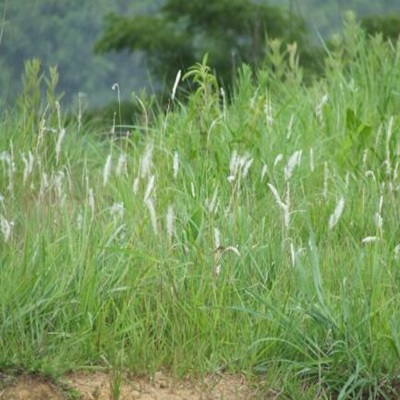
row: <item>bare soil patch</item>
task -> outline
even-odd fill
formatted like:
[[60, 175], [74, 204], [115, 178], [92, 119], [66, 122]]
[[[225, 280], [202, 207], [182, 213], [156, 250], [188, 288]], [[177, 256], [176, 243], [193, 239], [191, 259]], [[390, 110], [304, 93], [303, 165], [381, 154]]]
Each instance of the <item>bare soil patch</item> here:
[[[176, 380], [158, 371], [153, 378], [132, 376], [128, 374], [121, 377], [120, 384], [116, 386], [119, 391], [119, 400], [186, 400], [190, 399], [197, 400], [237, 400], [270, 399], [278, 397], [276, 393], [272, 392], [266, 393], [261, 386], [254, 383], [250, 383], [241, 375], [210, 376], [200, 380], [187, 379], [183, 380]], [[0, 400], [63, 400], [68, 399], [91, 400], [108, 400], [118, 397], [113, 397], [113, 386], [116, 382], [109, 373], [97, 372], [93, 373], [69, 373], [57, 384], [39, 376], [26, 375], [20, 376], [9, 376], [0, 373]]]

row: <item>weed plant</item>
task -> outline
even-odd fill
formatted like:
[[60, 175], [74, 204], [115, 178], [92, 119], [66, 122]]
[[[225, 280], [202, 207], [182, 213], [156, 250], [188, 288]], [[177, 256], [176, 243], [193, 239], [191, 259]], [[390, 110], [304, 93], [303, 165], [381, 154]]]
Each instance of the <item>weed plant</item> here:
[[36, 63], [28, 64], [19, 108], [3, 116], [0, 133], [0, 367], [42, 372], [56, 376], [68, 370], [105, 368], [113, 372], [116, 397], [123, 369], [149, 374], [164, 368], [178, 376], [222, 372], [264, 373], [267, 385], [280, 389], [283, 396], [295, 398], [396, 398], [399, 394], [400, 323], [399, 132], [400, 43], [383, 42], [380, 37], [368, 38], [349, 17], [343, 37], [327, 55], [325, 77], [307, 86], [302, 83], [295, 45], [277, 57], [279, 77], [266, 65], [255, 77], [246, 65], [240, 69], [234, 93], [228, 101], [208, 67], [206, 58], [182, 78], [192, 80], [197, 89], [184, 104], [178, 101], [180, 73], [166, 114], [161, 112], [139, 129], [132, 125], [130, 135], [106, 142], [80, 124], [66, 126], [55, 93], [56, 71], [39, 77]]

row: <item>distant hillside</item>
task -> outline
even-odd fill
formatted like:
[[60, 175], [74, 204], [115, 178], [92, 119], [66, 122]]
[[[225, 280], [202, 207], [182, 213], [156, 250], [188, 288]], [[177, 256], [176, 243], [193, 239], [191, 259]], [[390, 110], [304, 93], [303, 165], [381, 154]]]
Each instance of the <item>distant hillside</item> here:
[[139, 57], [126, 54], [112, 54], [102, 57], [93, 55], [93, 47], [102, 30], [104, 16], [110, 12], [122, 13], [147, 12], [152, 10], [151, 1], [143, 0], [130, 1], [126, 0], [83, 0], [79, 1], [69, 0], [59, 2], [52, 0], [31, 0], [28, 7], [26, 0], [0, 0], [0, 28], [3, 32], [0, 48], [0, 80], [1, 94], [0, 104], [13, 102], [15, 95], [20, 89], [20, 79], [24, 69], [24, 60], [38, 57], [46, 68], [51, 65], [57, 65], [60, 75], [59, 89], [65, 93], [64, 102], [69, 104], [77, 98], [79, 92], [85, 93], [85, 100], [92, 106], [100, 106], [116, 99], [116, 94], [111, 89], [112, 84], [118, 82], [125, 97], [129, 97], [132, 90], [141, 86], [146, 79], [146, 71]]

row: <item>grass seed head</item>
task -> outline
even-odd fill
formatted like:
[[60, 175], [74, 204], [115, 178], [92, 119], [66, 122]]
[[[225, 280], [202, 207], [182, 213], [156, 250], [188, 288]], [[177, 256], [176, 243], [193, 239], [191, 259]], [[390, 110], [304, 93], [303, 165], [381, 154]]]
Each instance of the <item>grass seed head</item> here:
[[141, 177], [144, 178], [149, 174], [152, 167], [153, 146], [153, 145], [154, 144], [150, 143], [146, 146], [145, 152], [141, 160], [141, 164], [140, 168], [141, 172]]
[[382, 229], [383, 225], [383, 219], [380, 213], [378, 212], [376, 212], [374, 216], [374, 220], [376, 227], [380, 230]]
[[292, 267], [295, 267], [296, 265], [296, 250], [294, 245], [293, 242], [290, 242], [290, 254], [292, 263]]
[[343, 212], [345, 204], [345, 201], [343, 197], [342, 196], [338, 202], [333, 213], [330, 215], [328, 224], [329, 228], [329, 230], [332, 230], [337, 224]]
[[238, 166], [238, 155], [236, 150], [234, 150], [231, 156], [230, 161], [229, 167], [230, 175], [234, 177], [236, 173]]
[[400, 244], [399, 244], [395, 246], [394, 251], [395, 258], [396, 260], [400, 260]]
[[214, 192], [212, 197], [211, 200], [209, 200], [207, 199], [206, 203], [206, 207], [208, 210], [209, 214], [215, 214], [217, 211], [219, 203], [218, 198], [218, 187], [217, 187]]
[[116, 169], [116, 175], [119, 177], [127, 174], [127, 159], [126, 154], [122, 153], [119, 156]]
[[216, 252], [220, 247], [221, 245], [220, 238], [220, 232], [218, 228], [214, 228], [214, 248]]
[[329, 99], [327, 94], [324, 94], [321, 99], [316, 106], [315, 112], [318, 120], [320, 124], [324, 124], [323, 113], [323, 109], [326, 104], [327, 104], [328, 100]]
[[39, 192], [39, 197], [42, 198], [43, 198], [50, 185], [49, 183], [49, 179], [47, 173], [43, 171], [41, 175], [40, 187]]
[[151, 222], [153, 229], [155, 235], [158, 235], [158, 230], [157, 217], [155, 208], [153, 200], [149, 198], [145, 203], [149, 211]]
[[171, 241], [173, 237], [175, 232], [174, 221], [175, 217], [174, 210], [172, 205], [170, 205], [167, 210], [166, 219], [166, 226], [167, 236], [169, 240], [170, 241]]
[[265, 176], [268, 172], [268, 168], [266, 164], [264, 162], [261, 172], [261, 180], [262, 182]]
[[278, 154], [275, 158], [273, 165], [273, 167], [274, 169], [281, 160], [282, 162], [283, 156], [283, 154]]
[[314, 162], [314, 153], [313, 148], [310, 148], [309, 154], [310, 160], [310, 168], [311, 172], [314, 172], [315, 167]]
[[179, 156], [178, 152], [175, 151], [174, 153], [173, 162], [173, 178], [176, 179], [179, 171]]
[[391, 116], [388, 123], [386, 139], [386, 158], [384, 163], [386, 166], [386, 172], [387, 176], [391, 176], [392, 171], [392, 167], [390, 151], [390, 141], [392, 136], [393, 128], [393, 116]]
[[112, 163], [112, 159], [111, 152], [107, 157], [105, 165], [103, 171], [103, 185], [104, 187], [107, 185], [109, 178], [111, 170]]
[[271, 184], [269, 183], [267, 184], [271, 191], [275, 200], [277, 205], [284, 210], [287, 208], [286, 205], [281, 199], [279, 195], [277, 189]]
[[133, 194], [135, 195], [137, 194], [139, 189], [140, 179], [139, 177], [136, 177], [134, 180], [132, 188]]
[[272, 127], [274, 123], [273, 109], [272, 104], [270, 99], [269, 99], [265, 102], [264, 107], [264, 112], [266, 120], [266, 125], [269, 127], [267, 128], [272, 128]]
[[5, 243], [6, 242], [7, 243], [10, 239], [12, 235], [14, 224], [14, 222], [12, 221], [7, 220], [1, 213], [0, 216], [0, 230], [2, 234]]
[[94, 192], [92, 188], [89, 188], [88, 199], [88, 204], [91, 210], [93, 216], [95, 209], [95, 205]]
[[177, 88], [179, 84], [181, 77], [181, 70], [179, 70], [176, 76], [172, 91], [171, 98], [172, 101], [174, 101], [176, 93]]
[[293, 153], [290, 157], [284, 169], [285, 180], [288, 181], [291, 177], [296, 166], [299, 166], [301, 162], [302, 151], [298, 150]]
[[60, 129], [57, 141], [55, 150], [56, 154], [56, 165], [58, 165], [61, 151], [61, 145], [66, 133], [66, 131], [63, 127], [62, 129]]
[[368, 236], [362, 239], [362, 244], [374, 243], [378, 241], [379, 241], [379, 237], [375, 236]]
[[148, 182], [146, 189], [145, 195], [144, 196], [144, 200], [145, 202], [149, 200], [152, 194], [153, 190], [155, 186], [155, 176], [153, 175], [149, 177]]
[[242, 176], [244, 179], [248, 174], [249, 170], [254, 160], [253, 158], [248, 158], [245, 162], [243, 167], [243, 171]]
[[53, 176], [52, 177], [53, 184], [56, 190], [57, 196], [58, 199], [61, 204], [64, 204], [65, 200], [64, 185], [63, 185], [65, 178], [65, 172], [61, 169], [58, 173]]
[[193, 198], [196, 198], [195, 187], [194, 183], [193, 182], [192, 180], [190, 185], [191, 189], [191, 194]]
[[26, 158], [24, 153], [21, 154], [21, 157], [24, 164], [23, 179], [23, 185], [25, 185], [29, 176], [32, 174], [34, 166], [34, 157], [31, 151], [29, 151], [28, 156], [27, 158]]

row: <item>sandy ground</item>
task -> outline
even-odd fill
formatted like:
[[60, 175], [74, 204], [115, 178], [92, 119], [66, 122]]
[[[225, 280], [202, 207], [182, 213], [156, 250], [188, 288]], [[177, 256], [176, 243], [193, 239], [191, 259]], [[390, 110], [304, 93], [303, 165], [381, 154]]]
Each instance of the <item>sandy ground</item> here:
[[232, 400], [271, 399], [280, 397], [278, 392], [266, 392], [259, 386], [253, 383], [248, 383], [244, 377], [239, 375], [228, 375], [208, 377], [201, 380], [192, 380], [188, 379], [177, 381], [162, 373], [156, 373], [153, 378], [146, 378], [127, 375], [121, 378], [121, 384], [117, 387], [120, 396], [113, 395], [112, 384], [113, 380], [111, 376], [105, 373], [98, 372], [94, 373], [75, 373], [67, 375], [57, 383], [52, 382], [42, 377], [34, 376], [11, 376], [0, 373], [0, 400], [63, 400], [68, 399], [91, 400], [108, 400], [112, 399], [129, 400], [191, 400]]

